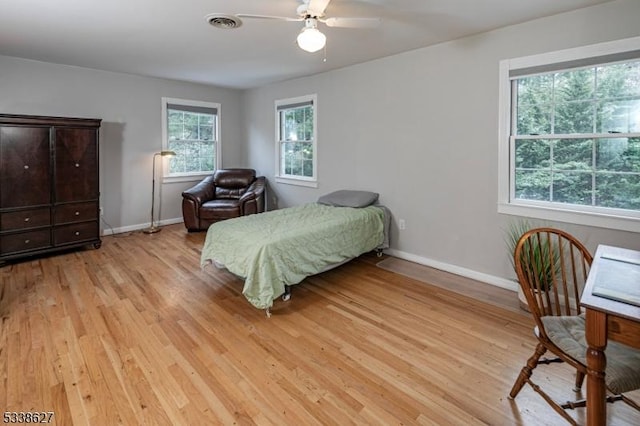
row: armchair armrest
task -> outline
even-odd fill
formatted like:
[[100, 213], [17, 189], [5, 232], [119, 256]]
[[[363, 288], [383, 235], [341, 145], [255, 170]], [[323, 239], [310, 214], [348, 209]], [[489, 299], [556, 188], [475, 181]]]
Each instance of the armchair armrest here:
[[191, 188], [187, 189], [182, 194], [183, 198], [187, 199], [191, 201], [198, 207], [202, 205], [203, 203], [212, 199], [215, 197], [215, 185], [213, 181], [213, 176], [208, 176], [200, 182]]
[[241, 215], [245, 215], [263, 212], [265, 204], [264, 199], [264, 195], [266, 184], [266, 179], [264, 176], [260, 176], [248, 187], [246, 192], [242, 196], [239, 201], [241, 211]]
[[182, 203], [182, 209], [185, 226], [190, 232], [200, 230], [199, 210], [203, 203], [214, 198], [215, 194], [215, 185], [213, 181], [213, 176], [208, 176], [193, 187], [186, 190], [182, 193], [183, 198]]

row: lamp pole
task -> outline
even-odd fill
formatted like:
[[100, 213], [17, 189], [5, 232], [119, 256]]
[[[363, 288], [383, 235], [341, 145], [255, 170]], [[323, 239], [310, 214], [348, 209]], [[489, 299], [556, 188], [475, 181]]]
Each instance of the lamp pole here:
[[152, 194], [151, 217], [150, 226], [142, 231], [147, 234], [152, 234], [161, 231], [161, 228], [154, 225], [154, 216], [155, 194], [155, 179], [156, 161], [156, 157], [159, 156], [163, 157], [166, 156], [176, 156], [175, 152], [171, 151], [163, 151], [154, 153], [153, 157], [152, 166]]

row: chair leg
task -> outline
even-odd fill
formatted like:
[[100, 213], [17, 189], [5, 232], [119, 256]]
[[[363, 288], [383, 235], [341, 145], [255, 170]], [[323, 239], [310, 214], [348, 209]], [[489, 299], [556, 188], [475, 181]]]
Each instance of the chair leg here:
[[635, 409], [639, 411], [640, 411], [640, 407], [636, 402], [629, 398], [624, 395], [620, 395], [620, 399]]
[[577, 426], [577, 422], [564, 410], [567, 408], [574, 408], [570, 405], [574, 404], [576, 407], [581, 406], [579, 401], [575, 403], [568, 402], [562, 406], [558, 404], [536, 384], [531, 382], [530, 380], [527, 380], [530, 385], [532, 386], [533, 390], [543, 397], [544, 400], [559, 414], [573, 426]]
[[540, 342], [536, 347], [534, 354], [529, 358], [526, 364], [522, 369], [518, 377], [515, 382], [509, 395], [510, 398], [514, 399], [522, 388], [528, 381], [537, 365], [539, 360], [544, 354], [547, 350]]
[[584, 381], [585, 375], [585, 373], [580, 371], [576, 371], [576, 376], [575, 383], [573, 391], [576, 392], [580, 392]]

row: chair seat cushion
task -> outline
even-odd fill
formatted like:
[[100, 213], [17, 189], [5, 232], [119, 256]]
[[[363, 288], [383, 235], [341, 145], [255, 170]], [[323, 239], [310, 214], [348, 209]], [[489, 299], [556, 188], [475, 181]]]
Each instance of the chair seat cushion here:
[[[609, 341], [605, 353], [607, 361], [605, 380], [607, 386], [612, 393], [618, 394], [640, 389], [640, 350], [635, 349], [617, 342]], [[541, 318], [548, 336], [551, 341], [562, 350], [581, 363], [586, 366], [586, 358], [587, 346], [585, 336], [585, 318], [583, 314], [578, 316], [546, 316]]]
[[215, 200], [208, 201], [203, 204], [200, 209], [200, 219], [211, 220], [213, 219], [218, 220], [232, 218], [240, 216], [240, 208], [238, 199], [213, 199]]

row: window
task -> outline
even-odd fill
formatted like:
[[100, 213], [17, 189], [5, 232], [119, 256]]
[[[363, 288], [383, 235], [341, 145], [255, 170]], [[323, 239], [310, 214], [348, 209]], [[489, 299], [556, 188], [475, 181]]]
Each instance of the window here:
[[276, 181], [282, 183], [286, 183], [298, 185], [317, 187], [316, 124], [316, 94], [301, 97], [276, 101], [276, 143], [277, 161], [276, 168], [277, 172]]
[[519, 214], [546, 219], [632, 230], [640, 228], [640, 38], [531, 57], [501, 62], [501, 167], [500, 212]]
[[163, 149], [174, 151], [177, 155], [168, 160], [164, 178], [197, 179], [216, 170], [220, 163], [220, 146], [218, 138], [220, 105], [215, 103], [165, 98], [162, 101], [163, 125]]

